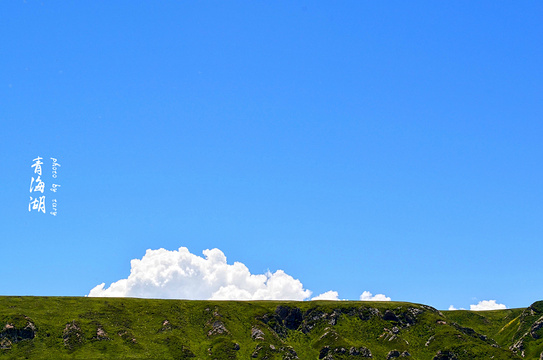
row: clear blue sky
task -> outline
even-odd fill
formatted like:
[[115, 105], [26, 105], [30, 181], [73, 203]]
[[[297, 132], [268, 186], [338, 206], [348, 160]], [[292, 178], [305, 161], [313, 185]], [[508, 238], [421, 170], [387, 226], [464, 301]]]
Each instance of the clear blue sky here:
[[[131, 259], [142, 257], [147, 249], [188, 247], [195, 254], [217, 246], [231, 262], [240, 261], [256, 274], [282, 269], [317, 294], [330, 290], [338, 291], [341, 298], [357, 299], [363, 290], [385, 294], [395, 300], [424, 303], [443, 309], [449, 306], [466, 307], [481, 300], [494, 299], [511, 307], [524, 307], [543, 298], [541, 281], [543, 244], [543, 3], [539, 1], [281, 1], [177, 2], [92, 1], [60, 2], [27, 0], [0, 2], [0, 262], [3, 268], [1, 295], [85, 295], [96, 285], [128, 277]], [[44, 169], [50, 171], [49, 156], [59, 159], [58, 216], [28, 211], [32, 158], [45, 157]]]

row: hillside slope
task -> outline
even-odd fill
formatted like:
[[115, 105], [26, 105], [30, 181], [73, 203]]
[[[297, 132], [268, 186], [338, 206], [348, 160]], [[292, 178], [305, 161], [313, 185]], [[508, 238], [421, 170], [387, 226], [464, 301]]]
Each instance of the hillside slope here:
[[322, 301], [296, 302], [256, 301], [251, 302], [164, 300], [124, 298], [28, 297], [0, 297], [0, 359], [290, 359], [414, 359], [418, 360], [475, 359], [523, 359], [539, 359], [543, 346], [543, 302], [534, 303], [530, 308], [482, 312], [460, 311], [440, 311], [425, 305], [398, 302]]

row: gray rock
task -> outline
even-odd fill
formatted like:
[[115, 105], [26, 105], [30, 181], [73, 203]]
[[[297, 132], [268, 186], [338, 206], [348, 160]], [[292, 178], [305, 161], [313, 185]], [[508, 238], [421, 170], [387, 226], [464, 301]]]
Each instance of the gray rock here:
[[264, 340], [264, 332], [256, 327], [253, 327], [251, 330], [251, 336], [253, 340]]
[[543, 320], [538, 320], [540, 321], [535, 322], [530, 329], [530, 335], [531, 335], [533, 339], [538, 339], [541, 337], [541, 333], [540, 335], [539, 330], [543, 328]]
[[401, 354], [400, 353], [398, 350], [391, 350], [387, 355], [386, 359], [389, 360], [391, 359], [400, 357]]
[[286, 328], [290, 330], [296, 330], [301, 324], [303, 320], [302, 313], [300, 309], [296, 307], [292, 308], [285, 306], [280, 305], [276, 308], [275, 312], [279, 317], [283, 323]]
[[11, 349], [12, 345], [12, 343], [9, 339], [5, 338], [1, 338], [3, 339], [0, 339], [0, 349]]
[[9, 323], [6, 324], [3, 329], [0, 333], [0, 338], [4, 338], [8, 339], [12, 343], [16, 343], [23, 340], [32, 339], [36, 336], [37, 329], [33, 323], [29, 318], [26, 317], [27, 323], [24, 327], [20, 328], [15, 327], [13, 324]]
[[108, 335], [102, 327], [98, 326], [97, 330], [96, 335], [97, 336], [93, 337], [93, 340], [103, 341], [104, 340], [111, 340]]
[[212, 329], [208, 331], [208, 336], [219, 335], [224, 334], [228, 334], [229, 332], [226, 328], [224, 324], [219, 320], [217, 320], [212, 323]]
[[454, 353], [449, 351], [444, 351], [440, 350], [434, 357], [433, 360], [458, 360], [458, 359]]
[[383, 316], [383, 320], [389, 321], [400, 322], [400, 321], [396, 315], [390, 310], [386, 310], [385, 314]]
[[72, 349], [78, 345], [83, 343], [84, 339], [83, 333], [78, 323], [77, 324], [74, 319], [71, 323], [67, 323], [63, 332], [63, 341], [65, 348]]

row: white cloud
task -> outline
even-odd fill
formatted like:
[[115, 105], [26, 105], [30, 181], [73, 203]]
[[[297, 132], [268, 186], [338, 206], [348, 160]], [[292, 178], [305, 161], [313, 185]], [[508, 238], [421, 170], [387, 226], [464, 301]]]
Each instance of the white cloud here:
[[456, 309], [453, 305], [449, 305], [451, 306], [447, 309], [450, 311], [457, 310], [459, 309]]
[[298, 280], [287, 274], [282, 270], [278, 270], [274, 273], [269, 272], [265, 274], [251, 274], [248, 268], [242, 263], [227, 264], [227, 259], [223, 252], [218, 249], [203, 250], [204, 257], [197, 256], [189, 252], [188, 248], [182, 247], [178, 250], [170, 251], [165, 249], [147, 250], [142, 259], [135, 259], [131, 261], [131, 270], [128, 278], [118, 280], [106, 288], [104, 283], [98, 285], [91, 290], [88, 296], [93, 297], [132, 297], [182, 299], [239, 300], [303, 300], [311, 297], [311, 291], [303, 288], [303, 284]]
[[391, 301], [391, 297], [387, 297], [383, 294], [376, 294], [374, 297], [371, 292], [367, 291], [364, 291], [360, 296], [360, 300], [365, 301]]
[[506, 309], [506, 305], [502, 304], [498, 304], [496, 300], [482, 300], [484, 301], [480, 301], [477, 305], [470, 305], [470, 310], [475, 311], [491, 310], [495, 310]]
[[338, 292], [334, 291], [328, 291], [326, 292], [321, 294], [317, 296], [312, 298], [311, 300], [332, 300], [339, 301], [338, 294]]

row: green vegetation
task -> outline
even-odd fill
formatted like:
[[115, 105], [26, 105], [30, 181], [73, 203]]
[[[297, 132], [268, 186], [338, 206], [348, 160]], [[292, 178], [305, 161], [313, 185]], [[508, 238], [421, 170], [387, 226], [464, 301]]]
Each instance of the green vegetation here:
[[539, 359], [543, 348], [543, 302], [536, 303], [526, 309], [513, 309], [481, 312], [465, 311], [440, 311], [425, 305], [397, 302], [325, 301], [292, 302], [262, 301], [247, 302], [166, 300], [123, 298], [27, 297], [0, 297], [0, 359], [216, 359], [220, 360], [235, 359], [413, 359], [419, 360], [523, 359]]

